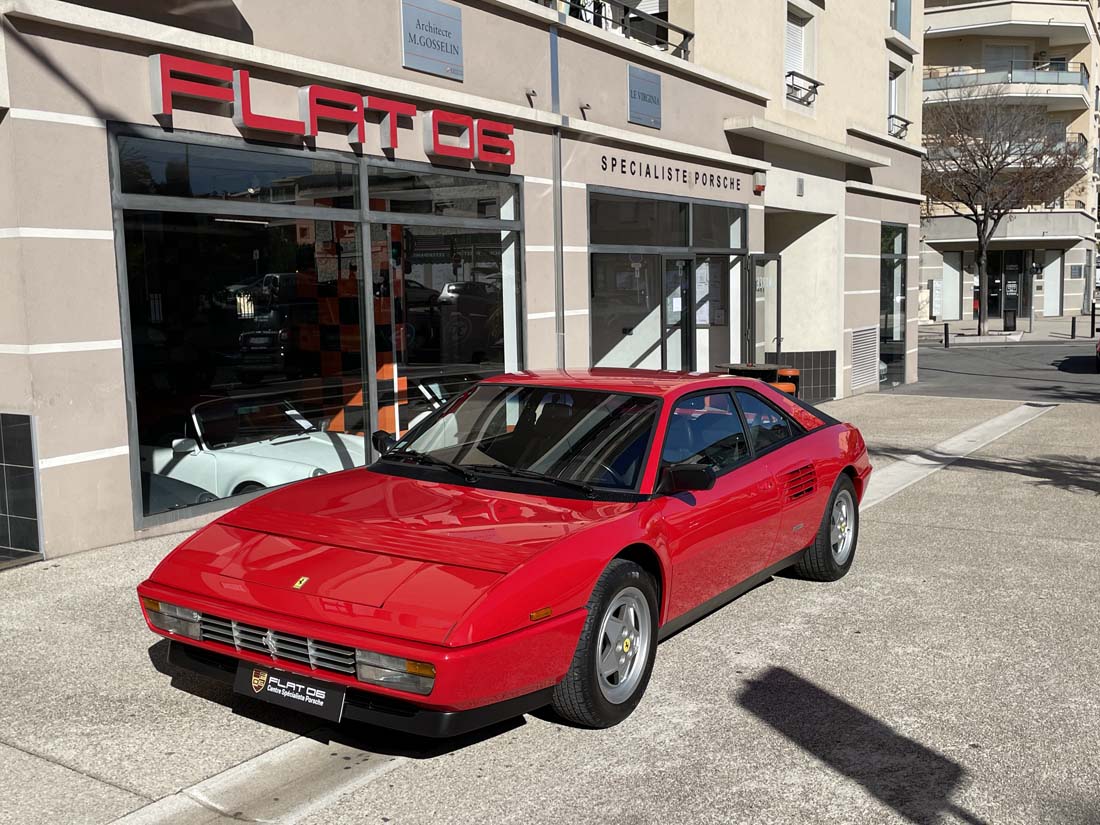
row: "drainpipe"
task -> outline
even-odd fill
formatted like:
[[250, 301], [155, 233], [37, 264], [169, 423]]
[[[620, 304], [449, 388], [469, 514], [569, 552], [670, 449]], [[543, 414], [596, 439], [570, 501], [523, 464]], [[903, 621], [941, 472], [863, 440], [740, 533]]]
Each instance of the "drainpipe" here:
[[[565, 317], [563, 229], [562, 143], [562, 129], [560, 123], [552, 130], [553, 207], [555, 302], [555, 324], [556, 362], [558, 369], [565, 369]], [[558, 59], [558, 26], [552, 25], [549, 29], [551, 102], [551, 112], [560, 116], [559, 64]]]

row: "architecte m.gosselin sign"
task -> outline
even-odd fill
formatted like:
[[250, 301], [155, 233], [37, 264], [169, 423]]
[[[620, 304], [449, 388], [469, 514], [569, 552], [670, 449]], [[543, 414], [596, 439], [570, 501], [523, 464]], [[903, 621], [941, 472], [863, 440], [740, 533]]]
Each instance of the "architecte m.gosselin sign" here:
[[462, 38], [462, 8], [436, 0], [402, 0], [402, 43], [404, 67], [460, 81], [464, 80], [464, 68]]
[[510, 167], [515, 163], [514, 127], [507, 123], [436, 108], [420, 111], [414, 103], [317, 84], [298, 87], [298, 119], [257, 113], [252, 108], [251, 79], [248, 71], [165, 54], [150, 56], [150, 67], [153, 113], [165, 126], [170, 123], [176, 99], [183, 98], [225, 105], [235, 124], [245, 134], [265, 133], [295, 136], [307, 140], [316, 136], [322, 124], [347, 131], [348, 141], [357, 151], [366, 143], [367, 117], [377, 118], [382, 149], [397, 149], [402, 129], [407, 128], [401, 119], [422, 118], [423, 148], [428, 157], [444, 160], [450, 164], [465, 162]]

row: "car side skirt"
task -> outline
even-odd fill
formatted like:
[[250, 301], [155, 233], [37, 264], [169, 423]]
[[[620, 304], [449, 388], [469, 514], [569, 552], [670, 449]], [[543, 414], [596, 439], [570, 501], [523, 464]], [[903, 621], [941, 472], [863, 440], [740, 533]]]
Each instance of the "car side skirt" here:
[[665, 623], [659, 630], [658, 641], [664, 641], [700, 619], [715, 611], [766, 581], [775, 574], [797, 563], [805, 551], [803, 550], [795, 553], [755, 574], [737, 585], [673, 619]]
[[[553, 687], [493, 704], [461, 711], [433, 711], [391, 698], [349, 688], [346, 695], [343, 718], [428, 738], [446, 738], [458, 736], [514, 718], [549, 705], [552, 699]], [[239, 660], [234, 657], [173, 640], [169, 642], [168, 661], [172, 665], [227, 684], [233, 683]]]

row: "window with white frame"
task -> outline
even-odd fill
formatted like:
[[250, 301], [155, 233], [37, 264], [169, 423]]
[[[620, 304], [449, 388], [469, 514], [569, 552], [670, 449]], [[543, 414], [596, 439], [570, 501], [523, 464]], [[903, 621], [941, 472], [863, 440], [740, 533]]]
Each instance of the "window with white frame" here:
[[890, 64], [888, 72], [888, 115], [887, 126], [890, 136], [904, 139], [912, 122], [905, 117], [906, 109], [906, 73], [904, 67], [893, 64]]
[[787, 12], [784, 51], [784, 69], [788, 100], [808, 107], [814, 103], [821, 83], [812, 77], [812, 50], [813, 18], [805, 14], [796, 7], [788, 6]]

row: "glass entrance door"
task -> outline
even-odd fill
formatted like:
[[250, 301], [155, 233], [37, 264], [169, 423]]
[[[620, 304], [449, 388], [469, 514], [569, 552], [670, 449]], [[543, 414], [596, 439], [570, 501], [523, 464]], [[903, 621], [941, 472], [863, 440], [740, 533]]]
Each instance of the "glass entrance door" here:
[[782, 352], [781, 317], [781, 261], [779, 255], [751, 255], [749, 259], [749, 266], [745, 269], [742, 284], [742, 357], [746, 363], [762, 364], [769, 362], [769, 356], [775, 357]]
[[694, 303], [692, 296], [694, 261], [688, 258], [665, 258], [663, 269], [663, 298], [662, 317], [663, 369], [689, 371], [693, 369], [693, 349], [694, 337], [690, 328]]

